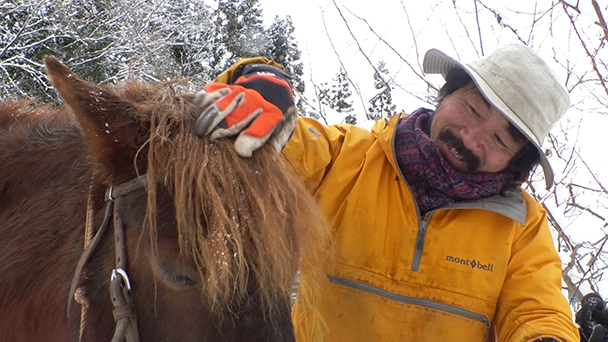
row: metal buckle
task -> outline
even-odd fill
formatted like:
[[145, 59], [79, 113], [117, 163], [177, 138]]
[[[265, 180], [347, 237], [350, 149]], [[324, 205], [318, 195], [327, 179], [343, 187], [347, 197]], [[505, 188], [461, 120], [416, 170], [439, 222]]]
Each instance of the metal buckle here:
[[127, 273], [124, 269], [120, 268], [116, 268], [112, 270], [111, 278], [111, 282], [112, 281], [120, 275], [121, 276], [126, 287], [129, 292], [131, 288], [130, 280]]
[[114, 201], [113, 192], [113, 186], [111, 185], [107, 191], [107, 197], [106, 201], [110, 201], [112, 202]]

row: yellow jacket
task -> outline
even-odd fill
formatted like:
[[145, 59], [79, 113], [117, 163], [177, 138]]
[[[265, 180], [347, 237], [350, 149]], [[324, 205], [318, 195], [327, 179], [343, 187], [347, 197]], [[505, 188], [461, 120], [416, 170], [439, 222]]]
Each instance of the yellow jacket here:
[[472, 202], [454, 203], [420, 217], [409, 188], [395, 162], [392, 139], [399, 117], [376, 122], [371, 132], [352, 126], [324, 126], [311, 119], [300, 118], [296, 131], [284, 150], [284, 155], [301, 175], [335, 227], [335, 251], [323, 267], [324, 271], [303, 274], [299, 289], [313, 295], [310, 303], [297, 300], [292, 314], [298, 341], [482, 341], [486, 339], [502, 341], [533, 341], [542, 337], [553, 337], [565, 341], [578, 341], [578, 332], [572, 321], [570, 307], [561, 292], [561, 263], [553, 243], [545, 213], [539, 204], [523, 191], [511, 191], [505, 195]]
[[349, 125], [325, 126], [312, 119], [299, 118], [296, 130], [283, 153], [316, 197], [335, 229], [334, 250], [325, 264], [303, 272], [299, 289], [312, 297], [298, 296], [292, 315], [298, 341], [482, 341], [533, 341], [542, 337], [552, 337], [564, 341], [579, 341], [578, 332], [572, 321], [570, 307], [561, 292], [561, 262], [555, 249], [545, 213], [540, 205], [524, 191], [514, 190], [506, 194], [478, 201], [454, 203], [420, 217], [409, 188], [395, 162], [392, 139], [399, 117], [376, 122], [371, 132]]

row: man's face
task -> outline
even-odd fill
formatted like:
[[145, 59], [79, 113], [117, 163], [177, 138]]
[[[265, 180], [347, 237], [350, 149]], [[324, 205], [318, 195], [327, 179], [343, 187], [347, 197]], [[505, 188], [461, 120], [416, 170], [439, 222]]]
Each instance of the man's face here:
[[430, 137], [437, 141], [440, 153], [457, 171], [464, 173], [494, 173], [502, 171], [507, 167], [514, 156], [524, 147], [525, 142], [516, 142], [509, 132], [509, 121], [495, 108], [488, 103], [472, 81], [466, 86], [445, 97], [439, 105], [433, 117], [430, 132]]

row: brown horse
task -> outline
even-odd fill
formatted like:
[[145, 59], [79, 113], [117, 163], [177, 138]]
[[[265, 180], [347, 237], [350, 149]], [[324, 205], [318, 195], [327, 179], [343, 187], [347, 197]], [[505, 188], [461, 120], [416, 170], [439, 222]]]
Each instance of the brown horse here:
[[[0, 102], [0, 341], [104, 341], [128, 339], [147, 341], [289, 341], [294, 339], [290, 313], [290, 295], [294, 278], [301, 261], [317, 255], [328, 233], [313, 201], [299, 183], [288, 176], [277, 154], [270, 148], [256, 152], [250, 160], [237, 157], [229, 140], [212, 142], [195, 136], [191, 131], [196, 117], [191, 95], [179, 94], [177, 82], [153, 86], [132, 81], [116, 87], [103, 87], [81, 80], [53, 57], [44, 59], [50, 80], [65, 102], [62, 107], [54, 108], [21, 100]], [[113, 307], [119, 293], [125, 295], [119, 307]], [[78, 304], [67, 305], [74, 293]]]

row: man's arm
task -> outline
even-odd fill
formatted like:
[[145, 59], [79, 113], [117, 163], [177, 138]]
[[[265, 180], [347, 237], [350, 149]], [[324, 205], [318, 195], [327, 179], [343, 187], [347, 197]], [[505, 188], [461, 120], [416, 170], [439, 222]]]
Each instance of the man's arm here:
[[528, 195], [524, 193], [527, 204], [528, 212], [525, 226], [514, 240], [512, 247], [512, 253], [497, 308], [495, 320], [498, 341], [534, 341], [545, 338], [552, 338], [559, 341], [579, 341], [578, 331], [572, 320], [571, 310], [566, 299], [561, 292], [561, 261], [555, 249], [548, 225], [545, 211]]

